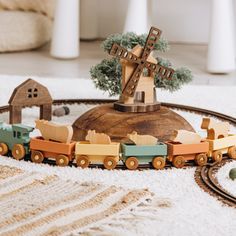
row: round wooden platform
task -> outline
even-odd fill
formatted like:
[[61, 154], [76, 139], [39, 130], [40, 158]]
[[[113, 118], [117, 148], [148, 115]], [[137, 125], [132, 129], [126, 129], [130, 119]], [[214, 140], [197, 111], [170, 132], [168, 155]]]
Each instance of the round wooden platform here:
[[140, 134], [147, 134], [152, 135], [156, 137], [161, 141], [169, 140], [173, 135], [173, 130], [177, 129], [183, 129], [191, 131], [194, 131], [193, 127], [182, 117], [173, 111], [168, 108], [161, 106], [159, 110], [151, 112], [141, 113], [136, 113], [122, 112], [118, 111], [113, 108], [113, 104], [107, 104], [105, 105], [101, 105], [94, 108], [85, 113], [75, 121], [73, 125], [74, 133], [73, 140], [84, 140], [85, 137], [89, 129], [109, 134], [113, 141], [120, 141], [126, 139], [127, 134], [133, 132], [131, 131], [136, 131]]

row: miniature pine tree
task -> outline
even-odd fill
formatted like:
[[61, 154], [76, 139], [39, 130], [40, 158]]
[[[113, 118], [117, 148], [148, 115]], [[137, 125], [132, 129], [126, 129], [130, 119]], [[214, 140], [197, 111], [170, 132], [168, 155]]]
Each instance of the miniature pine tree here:
[[[99, 64], [92, 67], [90, 71], [91, 77], [96, 87], [104, 91], [108, 92], [110, 96], [119, 95], [121, 91], [121, 67], [119, 59], [115, 58], [103, 59]], [[115, 34], [110, 36], [102, 43], [102, 47], [105, 52], [109, 52], [113, 44], [116, 43], [129, 50], [130, 50], [138, 44], [144, 47], [146, 40], [147, 36], [146, 34], [140, 35], [130, 32], [131, 33], [119, 34]], [[170, 91], [174, 91], [180, 89], [183, 84], [188, 83], [192, 80], [192, 73], [188, 68], [183, 67], [175, 69], [174, 74], [172, 80], [161, 79], [158, 75], [155, 75], [155, 84], [156, 88], [160, 88], [165, 89]], [[154, 49], [158, 52], [166, 52], [169, 48], [168, 42], [165, 39], [161, 38], [155, 45]], [[158, 62], [162, 65], [168, 67], [173, 67], [170, 61], [157, 57]]]

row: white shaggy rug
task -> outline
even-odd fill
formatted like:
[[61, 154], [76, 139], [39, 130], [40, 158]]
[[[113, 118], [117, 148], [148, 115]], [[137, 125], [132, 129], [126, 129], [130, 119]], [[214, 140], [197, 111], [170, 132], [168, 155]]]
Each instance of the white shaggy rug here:
[[[28, 162], [21, 161], [19, 162], [7, 157], [0, 157], [0, 235], [50, 235], [75, 235], [79, 234], [86, 235], [206, 235], [234, 235], [236, 228], [236, 209], [224, 205], [198, 187], [194, 180], [194, 174], [195, 168], [179, 169], [171, 169], [159, 171], [152, 170], [138, 171], [117, 170], [111, 171], [96, 169], [81, 169], [73, 167], [56, 167], [44, 165], [38, 165]], [[161, 101], [186, 104], [214, 110], [231, 115], [236, 117], [236, 109], [234, 103], [236, 99], [236, 87], [185, 86], [182, 90], [172, 94], [158, 90], [158, 97]], [[106, 95], [92, 88], [90, 81], [77, 79], [65, 79], [35, 78], [48, 87], [54, 99], [61, 98], [88, 98], [106, 97]], [[26, 78], [1, 76], [0, 101], [1, 105], [5, 105], [14, 87]], [[229, 167], [225, 166], [218, 174], [223, 179], [220, 183], [225, 184]], [[104, 191], [106, 192], [98, 202], [96, 196]], [[73, 199], [76, 193], [80, 197]], [[87, 190], [92, 192], [83, 195]], [[234, 160], [230, 165], [236, 165]], [[129, 199], [134, 199], [132, 205]], [[131, 194], [127, 199], [127, 194]], [[95, 200], [96, 204], [91, 204]], [[95, 190], [91, 190], [94, 186]]]

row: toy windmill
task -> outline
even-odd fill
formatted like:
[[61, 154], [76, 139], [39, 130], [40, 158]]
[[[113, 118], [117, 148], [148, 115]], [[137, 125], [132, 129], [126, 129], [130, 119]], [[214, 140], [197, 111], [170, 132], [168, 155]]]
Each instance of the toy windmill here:
[[155, 74], [157, 74], [163, 79], [172, 79], [174, 71], [173, 69], [162, 66], [157, 61], [151, 54], [156, 42], [159, 40], [162, 31], [152, 26], [147, 38], [144, 48], [137, 44], [130, 52], [126, 49], [115, 43], [112, 47], [110, 51], [110, 55], [114, 56], [121, 59], [122, 69], [122, 79], [121, 83], [122, 91], [119, 101], [114, 104], [115, 109], [120, 111], [133, 112], [145, 112], [158, 110], [161, 104], [156, 101], [154, 79]]

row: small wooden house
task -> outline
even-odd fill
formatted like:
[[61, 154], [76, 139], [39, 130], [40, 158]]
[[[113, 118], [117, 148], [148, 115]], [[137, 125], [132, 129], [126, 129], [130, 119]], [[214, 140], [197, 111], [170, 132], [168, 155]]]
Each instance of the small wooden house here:
[[17, 123], [21, 123], [22, 115], [22, 108], [26, 107], [39, 106], [40, 108], [40, 119], [51, 120], [52, 112], [52, 103], [53, 101], [51, 96], [47, 88], [39, 83], [31, 79], [28, 79], [17, 87], [14, 90], [8, 103], [9, 103], [9, 123], [12, 124]]

